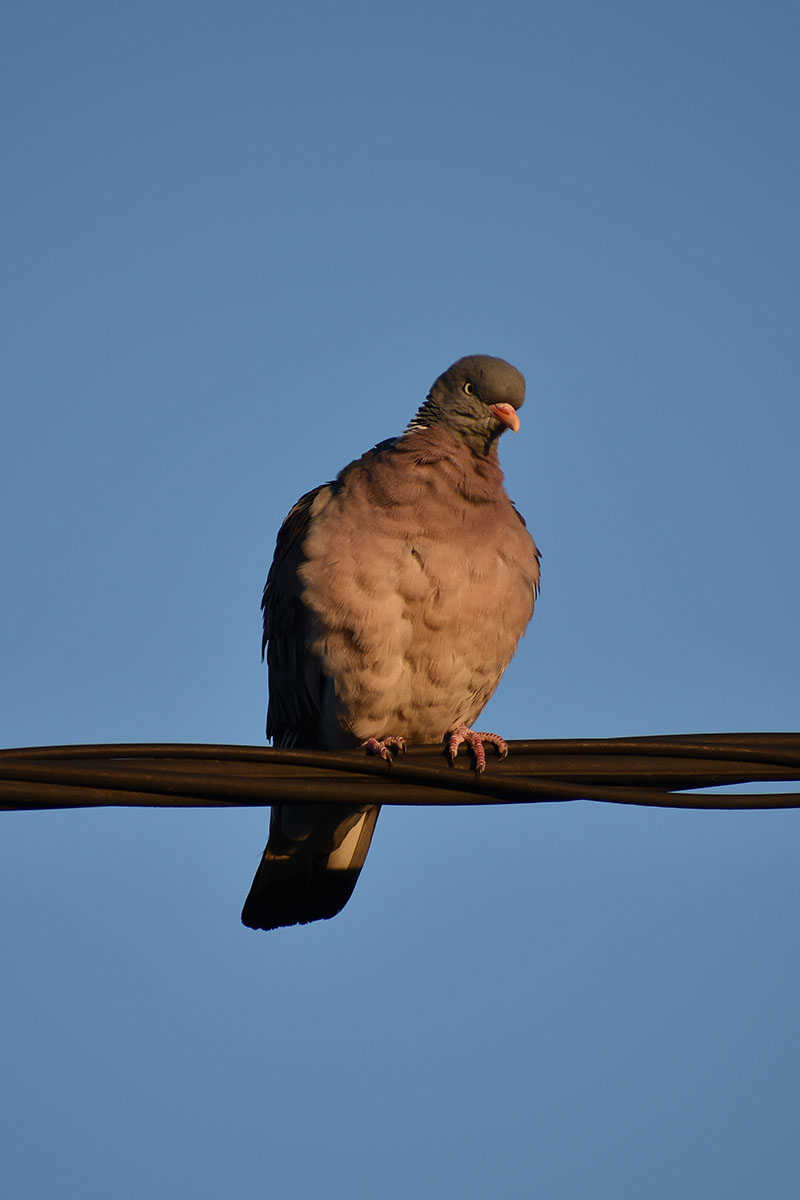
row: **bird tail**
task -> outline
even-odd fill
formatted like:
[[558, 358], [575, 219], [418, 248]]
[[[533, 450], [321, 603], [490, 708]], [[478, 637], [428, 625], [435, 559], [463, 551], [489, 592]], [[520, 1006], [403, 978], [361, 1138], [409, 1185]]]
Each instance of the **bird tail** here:
[[356, 808], [336, 805], [275, 805], [272, 810], [268, 843], [242, 911], [241, 921], [249, 928], [267, 930], [330, 918], [337, 914], [349, 900], [368, 852], [380, 808], [376, 805]]

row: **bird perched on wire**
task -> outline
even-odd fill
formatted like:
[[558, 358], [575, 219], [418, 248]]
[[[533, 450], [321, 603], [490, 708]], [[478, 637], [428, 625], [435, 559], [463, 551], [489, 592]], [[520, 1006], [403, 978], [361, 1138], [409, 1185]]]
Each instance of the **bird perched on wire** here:
[[[262, 599], [263, 637], [269, 672], [267, 735], [278, 748], [337, 749], [360, 746], [387, 759], [410, 743], [446, 742], [451, 762], [463, 741], [471, 747], [478, 773], [485, 765], [483, 742], [494, 743], [502, 757], [508, 747], [498, 735], [473, 732], [471, 726], [495, 690], [532, 615], [539, 582], [539, 553], [505, 490], [496, 447], [505, 429], [517, 430], [526, 387], [522, 373], [501, 358], [478, 355], [460, 359], [438, 378], [403, 434], [381, 443], [344, 468], [335, 480], [310, 491], [295, 504], [282, 525]], [[272, 809], [269, 840], [242, 913], [245, 926], [268, 930], [334, 916], [349, 900], [370, 845], [379, 805], [277, 804]]]

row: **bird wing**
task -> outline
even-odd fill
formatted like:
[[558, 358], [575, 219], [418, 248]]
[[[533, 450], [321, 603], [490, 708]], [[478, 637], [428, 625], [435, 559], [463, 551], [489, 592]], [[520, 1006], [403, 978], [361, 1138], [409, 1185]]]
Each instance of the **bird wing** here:
[[320, 662], [308, 653], [308, 611], [302, 600], [302, 587], [298, 572], [302, 559], [302, 549], [315, 506], [331, 488], [326, 483], [308, 492], [298, 500], [285, 519], [278, 534], [275, 553], [262, 596], [261, 606], [263, 617], [262, 660], [266, 651], [269, 674], [269, 698], [266, 733], [277, 747], [319, 747], [318, 729], [325, 684]]

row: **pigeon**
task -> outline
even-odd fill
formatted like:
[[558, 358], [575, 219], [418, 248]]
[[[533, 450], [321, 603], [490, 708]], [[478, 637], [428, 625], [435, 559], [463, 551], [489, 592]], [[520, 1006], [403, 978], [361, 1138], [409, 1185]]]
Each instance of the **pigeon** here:
[[[408, 744], [444, 744], [452, 762], [462, 742], [471, 747], [479, 774], [485, 766], [484, 742], [493, 743], [502, 757], [508, 748], [502, 738], [470, 728], [497, 686], [531, 618], [539, 585], [539, 552], [521, 517], [505, 492], [497, 445], [504, 430], [518, 431], [525, 392], [524, 375], [503, 359], [478, 354], [457, 360], [436, 382], [402, 435], [383, 441], [344, 468], [334, 480], [306, 493], [292, 508], [281, 527], [262, 599], [263, 637], [269, 680], [267, 735], [276, 747], [341, 750], [360, 746], [388, 760]], [[336, 916], [351, 896], [371, 842], [380, 806], [309, 803], [274, 805], [268, 842], [242, 913], [244, 925], [265, 931]]]

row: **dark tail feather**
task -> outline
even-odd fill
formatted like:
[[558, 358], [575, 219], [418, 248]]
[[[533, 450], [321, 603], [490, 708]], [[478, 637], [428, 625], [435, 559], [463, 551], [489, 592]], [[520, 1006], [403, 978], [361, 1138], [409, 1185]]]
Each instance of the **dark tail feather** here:
[[353, 809], [327, 805], [288, 806], [276, 805], [272, 811], [269, 840], [242, 911], [242, 922], [249, 928], [267, 930], [330, 918], [338, 913], [350, 898], [367, 854], [380, 806]]

